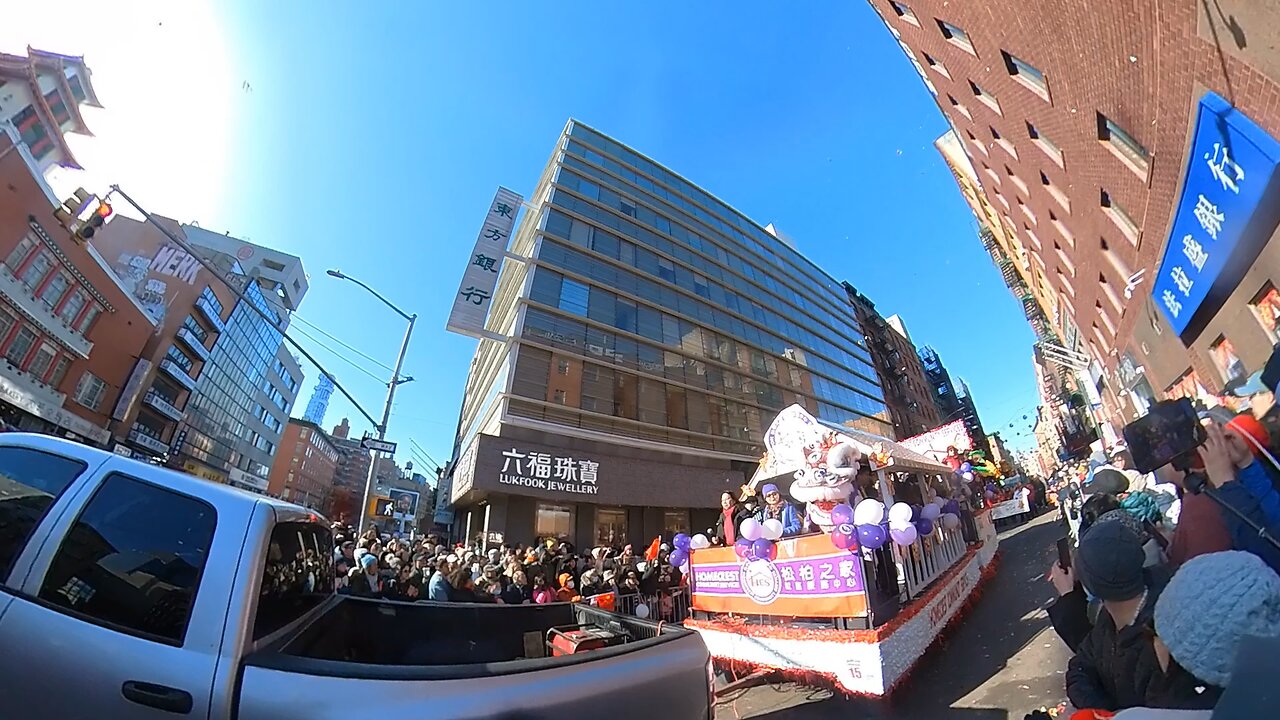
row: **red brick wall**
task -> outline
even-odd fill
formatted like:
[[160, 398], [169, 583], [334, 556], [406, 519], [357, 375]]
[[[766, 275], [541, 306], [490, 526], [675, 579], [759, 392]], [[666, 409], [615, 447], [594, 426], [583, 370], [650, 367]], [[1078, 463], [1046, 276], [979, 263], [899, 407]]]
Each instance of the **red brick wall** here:
[[[113, 308], [104, 311], [90, 327], [86, 337], [94, 344], [88, 360], [69, 354], [73, 361], [58, 390], [67, 396], [64, 407], [96, 425], [106, 428], [120, 392], [154, 328], [141, 310], [131, 302], [114, 278], [85, 248], [73, 242], [68, 233], [53, 216], [53, 206], [19, 153], [13, 149], [6, 135], [0, 134], [0, 261], [7, 257], [30, 230], [30, 217], [34, 218], [67, 257], [74, 268]], [[86, 370], [106, 382], [108, 389], [96, 413], [73, 401], [77, 384]], [[39, 324], [29, 323], [32, 328], [39, 331]]]
[[[1218, 92], [1270, 133], [1280, 137], [1280, 85], [1240, 57], [1220, 19], [1216, 27], [1224, 49], [1215, 44], [1195, 0], [1100, 3], [1081, 0], [1043, 0], [1033, 5], [1013, 0], [974, 3], [939, 0], [908, 0], [918, 26], [897, 15], [888, 0], [869, 1], [917, 58], [938, 92], [939, 104], [965, 142], [991, 203], [1003, 211], [995, 196], [1001, 193], [1013, 208], [1008, 214], [1029, 250], [1038, 248], [1025, 229], [1035, 232], [1051, 284], [1058, 288], [1055, 269], [1069, 273], [1052, 247], [1057, 241], [1075, 267], [1073, 304], [1082, 339], [1100, 344], [1091, 328], [1096, 323], [1115, 352], [1105, 358], [1108, 382], [1113, 382], [1117, 362], [1138, 324], [1164, 323], [1149, 299], [1152, 275], [1157, 272], [1182, 175], [1194, 104], [1206, 89]], [[1166, 327], [1133, 354], [1140, 365], [1159, 353], [1158, 367], [1198, 368], [1201, 377], [1214, 377], [1199, 346], [1213, 339], [1203, 337], [1189, 353]], [[1097, 115], [1099, 111], [1121, 126], [1150, 152], [1149, 178], [1143, 180], [1098, 140]], [[1097, 281], [1101, 273], [1118, 292], [1126, 285], [1100, 247], [1103, 239], [1118, 259], [1131, 270], [1146, 269], [1146, 276], [1119, 317]], [[1042, 99], [1007, 72], [1002, 49], [1038, 68], [1046, 76], [1050, 100]], [[1105, 189], [1142, 228], [1137, 245], [1130, 243], [1100, 206], [1100, 192]], [[1063, 152], [1066, 167], [1060, 167], [1028, 137], [1025, 122], [1031, 122]], [[963, 28], [975, 47], [976, 57], [944, 38], [935, 18]], [[1068, 214], [1041, 184], [1041, 171], [1071, 200]], [[999, 115], [976, 99], [968, 84], [971, 79], [999, 101]], [[1242, 28], [1245, 38], [1276, 33], [1260, 19]], [[1015, 145], [1016, 159], [991, 139], [991, 126]], [[1177, 378], [1161, 371], [1149, 379], [1158, 393]], [[1073, 249], [1048, 218], [1052, 211], [1074, 237]], [[1115, 336], [1108, 332], [1095, 307], [1100, 302], [1116, 326]], [[942, 62], [950, 78], [926, 66], [925, 53]], [[1029, 187], [1025, 194], [1006, 177], [1005, 165]], [[969, 108], [972, 120], [952, 108], [947, 93]], [[985, 156], [966, 141], [970, 131], [987, 147]], [[1037, 218], [1035, 225], [1020, 212], [1015, 198], [1022, 200]], [[1229, 302], [1219, 314], [1250, 320]], [[998, 173], [1002, 181], [996, 185], [982, 170], [982, 162]], [[1266, 359], [1241, 355], [1252, 371]]]

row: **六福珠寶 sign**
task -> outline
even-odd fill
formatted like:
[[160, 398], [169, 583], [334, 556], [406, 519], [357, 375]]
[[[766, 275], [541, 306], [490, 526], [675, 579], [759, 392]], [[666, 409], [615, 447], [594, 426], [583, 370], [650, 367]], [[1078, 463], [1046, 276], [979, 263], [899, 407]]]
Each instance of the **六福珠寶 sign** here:
[[1226, 299], [1225, 289], [1233, 289], [1274, 230], [1277, 212], [1269, 200], [1280, 163], [1280, 143], [1221, 97], [1210, 91], [1199, 101], [1183, 185], [1158, 274], [1153, 283], [1152, 296], [1177, 334], [1185, 340], [1202, 329], [1208, 316]]
[[589, 495], [598, 494], [598, 480], [599, 462], [535, 451], [521, 452], [513, 448], [502, 452], [503, 463], [498, 483], [556, 492]]

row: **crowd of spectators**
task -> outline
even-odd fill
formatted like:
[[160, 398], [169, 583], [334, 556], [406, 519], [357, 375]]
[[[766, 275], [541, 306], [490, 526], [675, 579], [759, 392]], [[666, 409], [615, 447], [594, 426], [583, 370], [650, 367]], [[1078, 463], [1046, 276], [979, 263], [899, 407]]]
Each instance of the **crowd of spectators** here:
[[1280, 538], [1280, 465], [1276, 461], [1276, 440], [1259, 419], [1275, 406], [1271, 391], [1253, 396], [1254, 407], [1238, 413], [1220, 407], [1199, 412], [1206, 440], [1180, 460], [1142, 475], [1120, 451], [1106, 466], [1093, 468], [1084, 487], [1077, 539], [1069, 564], [1054, 561], [1048, 574], [1060, 597], [1047, 610], [1056, 632], [1074, 653], [1065, 672], [1066, 695], [1074, 708], [1115, 713], [1116, 718], [1185, 720], [1242, 716], [1226, 709], [1247, 705], [1263, 689], [1240, 679], [1242, 649], [1264, 642], [1270, 649], [1253, 657], [1269, 657], [1274, 672], [1280, 631], [1280, 550], [1267, 535]]
[[619, 607], [634, 612], [637, 606], [659, 603], [653, 610], [655, 617], [675, 614], [672, 605], [685, 582], [680, 569], [670, 565], [670, 546], [657, 542], [638, 555], [631, 544], [620, 547], [598, 546], [580, 554], [569, 543], [552, 539], [532, 546], [503, 544], [485, 548], [479, 540], [472, 544], [450, 544], [436, 534], [412, 539], [392, 536], [371, 528], [360, 535], [351, 526], [335, 525], [335, 580], [339, 593], [396, 600], [517, 604], [586, 601], [610, 608]]

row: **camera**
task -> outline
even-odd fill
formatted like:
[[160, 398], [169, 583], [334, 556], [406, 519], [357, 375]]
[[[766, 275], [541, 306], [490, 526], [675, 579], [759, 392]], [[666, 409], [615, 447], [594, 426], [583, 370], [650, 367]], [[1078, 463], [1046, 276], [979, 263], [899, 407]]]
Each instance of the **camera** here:
[[1190, 399], [1182, 398], [1177, 400], [1160, 401], [1154, 404], [1146, 415], [1125, 426], [1122, 432], [1134, 461], [1135, 469], [1141, 473], [1148, 473], [1169, 463], [1176, 469], [1183, 471], [1190, 470], [1197, 459], [1195, 450], [1206, 441], [1206, 432]]

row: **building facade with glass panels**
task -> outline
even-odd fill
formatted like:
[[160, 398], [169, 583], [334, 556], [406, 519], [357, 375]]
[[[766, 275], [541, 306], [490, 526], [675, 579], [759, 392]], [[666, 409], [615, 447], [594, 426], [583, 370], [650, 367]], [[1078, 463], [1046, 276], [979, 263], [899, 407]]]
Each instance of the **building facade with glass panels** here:
[[583, 124], [570, 120], [514, 234], [510, 251], [528, 262], [507, 262], [494, 296], [487, 328], [511, 341], [481, 340], [469, 374], [454, 453], [450, 492], [459, 532], [499, 534], [520, 542], [554, 535], [581, 545], [642, 540], [677, 530], [703, 530], [714, 522], [720, 491], [737, 490], [761, 459], [765, 430], [781, 408], [797, 402], [818, 418], [891, 437], [892, 427], [864, 338], [842, 285], [784, 241], [675, 173]]

